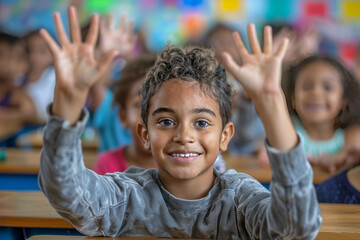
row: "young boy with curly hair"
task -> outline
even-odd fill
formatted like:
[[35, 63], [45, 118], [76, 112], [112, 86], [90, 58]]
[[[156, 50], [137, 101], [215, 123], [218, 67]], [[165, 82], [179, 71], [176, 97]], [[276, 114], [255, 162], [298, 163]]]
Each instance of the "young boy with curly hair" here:
[[72, 42], [67, 38], [58, 12], [54, 14], [55, 23], [59, 36], [61, 47], [44, 30], [40, 31], [54, 55], [57, 80], [54, 102], [49, 108], [51, 116], [44, 133], [44, 147], [42, 152], [39, 179], [41, 188], [54, 208], [83, 234], [95, 236], [130, 236], [233, 239], [311, 239], [315, 237], [321, 223], [321, 217], [312, 181], [312, 171], [290, 119], [280, 85], [281, 61], [286, 50], [287, 40], [274, 55], [272, 52], [271, 27], [264, 28], [264, 51], [259, 45], [254, 25], [249, 25], [248, 32], [252, 54], [247, 51], [238, 34], [234, 34], [234, 39], [243, 61], [243, 66], [238, 66], [228, 54], [224, 53], [224, 62], [227, 68], [249, 93], [262, 120], [267, 134], [266, 146], [268, 150], [273, 171], [273, 180], [270, 193], [257, 181], [247, 175], [230, 170], [221, 174], [212, 167], [220, 149], [224, 152], [234, 132], [233, 124], [229, 122], [231, 109], [231, 88], [226, 82], [225, 70], [216, 60], [213, 51], [200, 48], [187, 48], [169, 47], [160, 52], [155, 64], [148, 74], [142, 90], [141, 114], [143, 122], [138, 124], [138, 133], [142, 140], [145, 148], [151, 151], [159, 166], [159, 170], [151, 169], [131, 168], [123, 173], [116, 173], [100, 176], [85, 167], [82, 160], [80, 135], [89, 115], [83, 109], [88, 90], [98, 76], [110, 66], [116, 51], [109, 51], [99, 63], [94, 60], [93, 54], [98, 28], [99, 15], [93, 15], [91, 28], [85, 42], [81, 41], [75, 9], [69, 8], [69, 19]]

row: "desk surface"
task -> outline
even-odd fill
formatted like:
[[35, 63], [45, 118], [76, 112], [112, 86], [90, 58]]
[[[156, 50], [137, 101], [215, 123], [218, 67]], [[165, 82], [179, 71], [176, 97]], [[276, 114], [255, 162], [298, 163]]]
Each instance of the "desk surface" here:
[[[258, 161], [254, 157], [242, 155], [236, 155], [224, 154], [224, 159], [226, 163], [228, 169], [235, 169], [236, 171], [245, 173], [253, 177], [259, 181], [263, 183], [270, 183], [272, 176], [272, 171], [270, 166], [266, 166], [260, 165]], [[331, 176], [329, 173], [317, 168], [313, 168], [314, 178], [313, 183], [317, 184], [322, 182]]]
[[0, 191], [0, 226], [5, 227], [33, 227], [56, 228], [74, 228], [71, 224], [62, 219], [50, 205], [45, 197], [42, 192], [22, 192]]
[[[7, 227], [33, 227], [56, 228], [74, 228], [71, 224], [62, 219], [49, 204], [44, 195], [40, 192], [18, 192], [0, 191], [0, 226]], [[320, 204], [320, 207], [323, 219], [323, 223], [320, 229], [319, 237], [335, 235], [340, 236], [348, 235], [350, 236], [354, 235], [360, 237], [360, 205], [328, 204]], [[331, 240], [331, 238], [324, 238], [323, 239]]]
[[[21, 135], [17, 140], [17, 145], [21, 147], [25, 147], [42, 148], [43, 144], [43, 135], [41, 130], [37, 131], [34, 131], [27, 134]], [[82, 143], [82, 145], [83, 149], [96, 150], [97, 150], [98, 144], [98, 138], [100, 138], [96, 135], [96, 131], [91, 133], [94, 134], [93, 138], [90, 140], [83, 139], [81, 143]]]
[[1, 123], [0, 126], [0, 140], [6, 139], [8, 137], [14, 134], [20, 130], [22, 126], [19, 122], [14, 122], [10, 123]]
[[[6, 148], [6, 159], [0, 162], [0, 173], [13, 174], [36, 174], [39, 172], [40, 162], [40, 157], [41, 149], [30, 149], [10, 148]], [[94, 165], [96, 160], [97, 155], [96, 151], [84, 151], [84, 161], [86, 166], [91, 169]]]

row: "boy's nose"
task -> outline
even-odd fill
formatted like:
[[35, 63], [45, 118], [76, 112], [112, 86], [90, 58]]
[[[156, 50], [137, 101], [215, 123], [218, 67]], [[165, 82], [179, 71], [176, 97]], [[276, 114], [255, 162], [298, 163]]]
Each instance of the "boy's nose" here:
[[195, 140], [194, 133], [191, 127], [192, 126], [180, 125], [179, 125], [176, 130], [176, 132], [173, 139], [176, 142], [178, 142], [182, 144], [191, 143], [193, 143]]

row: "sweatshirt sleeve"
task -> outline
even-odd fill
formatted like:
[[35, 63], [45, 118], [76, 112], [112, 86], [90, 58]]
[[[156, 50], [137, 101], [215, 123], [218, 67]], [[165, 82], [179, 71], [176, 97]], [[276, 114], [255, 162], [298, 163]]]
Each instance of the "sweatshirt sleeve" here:
[[[40, 169], [38, 177], [39, 185], [49, 202], [59, 214], [75, 226], [77, 230], [87, 235], [94, 236], [106, 235], [109, 236], [115, 236], [123, 218], [124, 210], [124, 196], [126, 193], [126, 181], [116, 181], [113, 177], [107, 176], [101, 176], [86, 168], [83, 162], [83, 158], [80, 137], [88, 119], [88, 112], [83, 110], [81, 118], [74, 126], [70, 126], [69, 122], [51, 114], [51, 105], [47, 108], [50, 113], [50, 117], [44, 131], [43, 142], [44, 142], [40, 162]], [[117, 225], [110, 222], [112, 218], [103, 216], [109, 216], [117, 214]], [[116, 213], [111, 211], [115, 209], [111, 206], [116, 206]]]
[[316, 236], [321, 225], [322, 220], [313, 182], [313, 176], [312, 169], [307, 160], [302, 144], [300, 139], [298, 145], [293, 149], [289, 151], [280, 151], [270, 146], [266, 140], [265, 144], [273, 173], [272, 180], [270, 187], [271, 194], [271, 198], [254, 197], [251, 204], [248, 204], [245, 211], [246, 227], [250, 235], [257, 239], [314, 239]]

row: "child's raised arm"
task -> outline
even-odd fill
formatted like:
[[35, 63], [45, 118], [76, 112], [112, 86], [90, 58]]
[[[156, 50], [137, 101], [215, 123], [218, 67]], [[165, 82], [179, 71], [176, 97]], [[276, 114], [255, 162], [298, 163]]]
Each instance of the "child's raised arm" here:
[[[99, 46], [100, 54], [105, 53], [113, 49], [118, 49], [118, 56], [126, 60], [131, 59], [131, 54], [136, 44], [137, 38], [133, 31], [134, 22], [132, 21], [128, 22], [125, 16], [122, 16], [119, 22], [117, 25], [112, 14], [101, 20], [100, 29], [100, 37]], [[100, 78], [91, 88], [89, 93], [90, 103], [90, 110], [95, 112], [102, 103], [104, 99], [107, 89], [111, 81], [112, 75], [112, 69], [108, 69]]]
[[288, 39], [284, 39], [276, 53], [273, 53], [272, 31], [270, 26], [264, 27], [264, 46], [262, 50], [257, 37], [254, 24], [249, 24], [247, 30], [252, 54], [247, 50], [239, 34], [234, 32], [233, 36], [238, 52], [244, 65], [239, 66], [228, 53], [223, 53], [225, 67], [243, 87], [247, 92], [251, 98], [260, 117], [263, 123], [269, 143], [274, 148], [284, 151], [292, 149], [298, 142], [297, 136], [293, 126], [287, 109], [284, 95], [281, 86], [281, 64], [287, 48], [288, 43]]
[[111, 50], [107, 52], [101, 60], [97, 62], [94, 57], [94, 51], [99, 29], [99, 17], [96, 13], [92, 16], [90, 29], [85, 41], [86, 42], [82, 42], [79, 23], [77, 17], [76, 8], [70, 7], [68, 11], [71, 40], [69, 40], [66, 33], [59, 13], [54, 13], [54, 20], [60, 44], [60, 47], [46, 30], [42, 29], [40, 33], [43, 38], [46, 42], [51, 52], [54, 59], [54, 64], [56, 75], [56, 85], [54, 95], [54, 101], [52, 110], [53, 114], [69, 121], [72, 126], [79, 118], [87, 97], [88, 92], [92, 84], [94, 84], [104, 72], [108, 70], [118, 50]]

